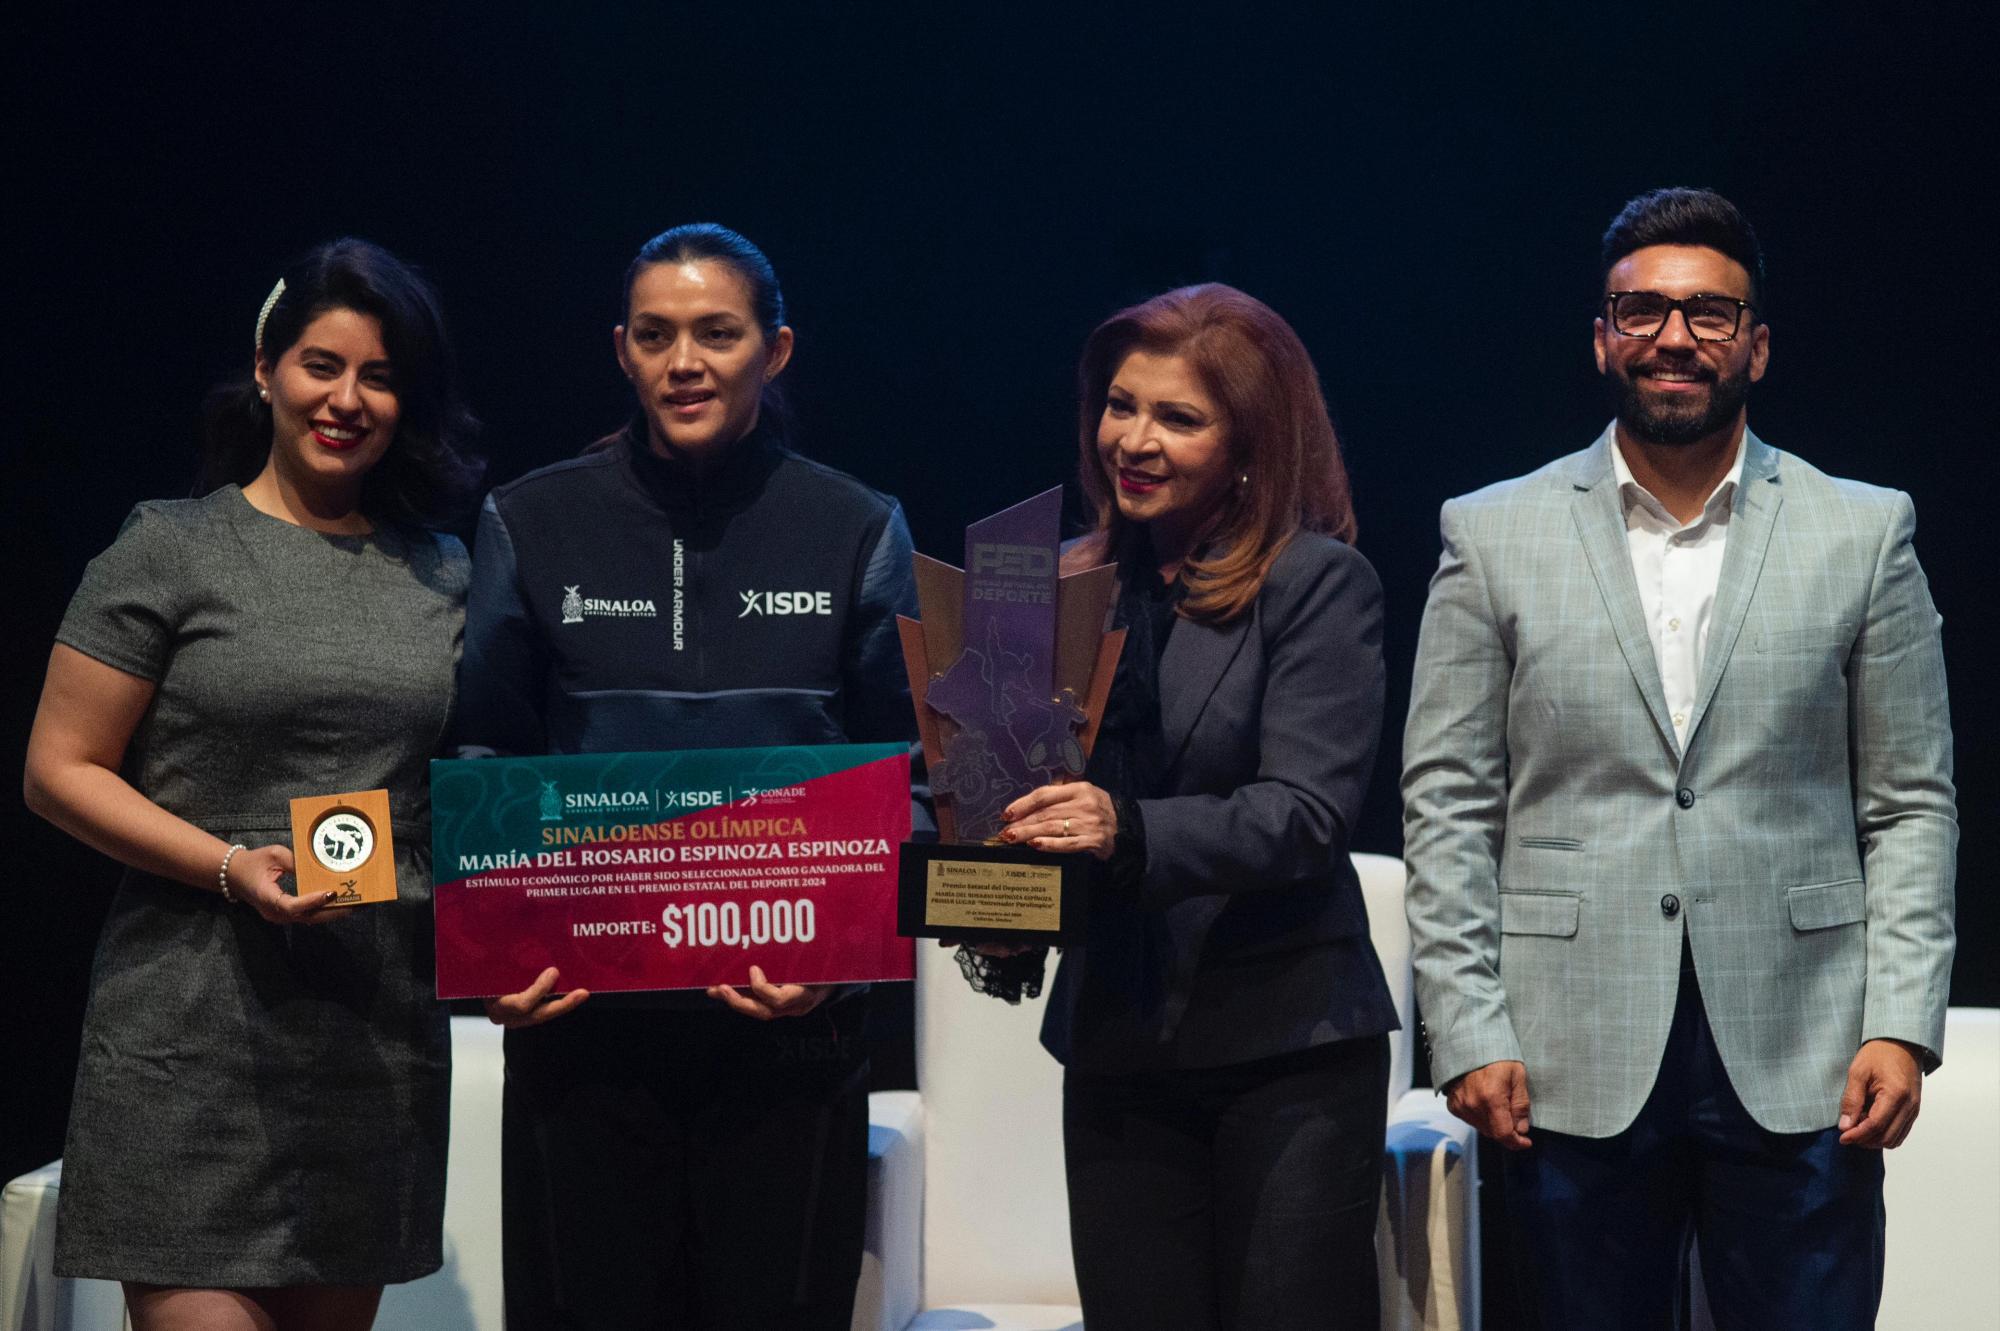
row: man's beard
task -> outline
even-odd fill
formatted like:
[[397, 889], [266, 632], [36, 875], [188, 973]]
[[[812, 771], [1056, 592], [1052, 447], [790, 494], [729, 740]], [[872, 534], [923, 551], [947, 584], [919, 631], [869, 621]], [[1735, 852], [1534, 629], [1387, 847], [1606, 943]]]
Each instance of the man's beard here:
[[1606, 375], [1617, 418], [1628, 434], [1643, 443], [1684, 447], [1709, 437], [1731, 424], [1743, 407], [1751, 385], [1748, 365], [1729, 377], [1717, 376], [1697, 363], [1686, 368], [1706, 377], [1709, 391], [1705, 409], [1691, 402], [1681, 403], [1657, 394], [1646, 396], [1636, 370], [1628, 376]]

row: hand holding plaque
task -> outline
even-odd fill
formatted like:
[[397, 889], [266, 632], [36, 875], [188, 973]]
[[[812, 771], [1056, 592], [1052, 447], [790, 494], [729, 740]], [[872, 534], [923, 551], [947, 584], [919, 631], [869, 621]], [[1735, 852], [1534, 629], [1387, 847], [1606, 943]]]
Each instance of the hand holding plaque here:
[[939, 840], [904, 844], [899, 871], [898, 931], [908, 936], [1037, 943], [1072, 943], [1082, 936], [1087, 860], [998, 843], [1005, 807], [1036, 788], [1081, 777], [1102, 716], [1125, 631], [1104, 628], [1115, 591], [1115, 566], [1109, 564], [1063, 577], [1058, 570], [1061, 491], [1054, 488], [967, 528], [964, 570], [918, 555], [915, 570], [922, 620], [899, 617], [899, 630], [938, 816]]
[[387, 790], [379, 789], [346, 794], [300, 798], [291, 801], [296, 881], [300, 897], [323, 891], [333, 893], [327, 905], [348, 906], [394, 900], [398, 895]]

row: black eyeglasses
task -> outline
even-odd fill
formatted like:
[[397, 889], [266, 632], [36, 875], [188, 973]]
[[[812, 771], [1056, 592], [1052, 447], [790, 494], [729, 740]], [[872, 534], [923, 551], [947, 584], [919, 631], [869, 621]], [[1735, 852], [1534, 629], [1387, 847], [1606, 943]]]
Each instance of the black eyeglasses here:
[[1756, 308], [1751, 302], [1722, 295], [1700, 293], [1681, 299], [1674, 299], [1653, 291], [1617, 291], [1607, 293], [1605, 299], [1609, 305], [1612, 326], [1620, 335], [1650, 339], [1658, 337], [1676, 309], [1680, 311], [1690, 335], [1699, 342], [1728, 342], [1738, 335], [1744, 311]]

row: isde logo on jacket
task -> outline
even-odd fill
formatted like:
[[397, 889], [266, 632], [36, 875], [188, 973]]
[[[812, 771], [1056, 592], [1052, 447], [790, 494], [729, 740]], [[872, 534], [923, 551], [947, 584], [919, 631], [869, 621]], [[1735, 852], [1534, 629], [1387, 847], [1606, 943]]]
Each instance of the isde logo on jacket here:
[[792, 590], [788, 591], [738, 591], [743, 606], [736, 618], [740, 619], [754, 614], [763, 616], [812, 615], [830, 616], [832, 612], [831, 592], [823, 591]]

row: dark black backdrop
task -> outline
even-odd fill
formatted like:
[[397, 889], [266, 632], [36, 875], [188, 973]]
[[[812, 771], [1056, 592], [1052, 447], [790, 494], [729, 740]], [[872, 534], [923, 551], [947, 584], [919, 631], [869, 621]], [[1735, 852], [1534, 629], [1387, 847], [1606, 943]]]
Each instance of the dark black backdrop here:
[[[684, 219], [721, 219], [763, 243], [784, 276], [800, 341], [789, 380], [809, 452], [903, 498], [921, 548], [949, 556], [963, 523], [1072, 472], [1072, 362], [1084, 333], [1113, 307], [1174, 284], [1224, 279], [1267, 299], [1294, 322], [1320, 366], [1345, 444], [1368, 553], [1387, 585], [1391, 723], [1359, 847], [1397, 851], [1397, 740], [1441, 500], [1583, 445], [1607, 414], [1588, 355], [1596, 236], [1624, 198], [1659, 183], [1713, 184], [1747, 209], [1769, 250], [1774, 360], [1751, 412], [1761, 434], [1830, 470], [1914, 493], [1921, 554], [1946, 621], [1965, 824], [1956, 1001], [2000, 1004], [1991, 880], [1996, 871], [1992, 584], [1992, 214], [1973, 206], [1996, 158], [1984, 97], [1992, 29], [1932, 12], [1923, 22], [1821, 5], [1571, 10], [1470, 19], [1412, 5], [1373, 17], [1282, 17], [1239, 5], [1060, 12], [997, 7], [742, 6], [508, 4], [376, 14], [345, 8], [39, 15], [11, 21], [8, 114], [7, 599], [0, 753], [15, 771], [52, 631], [83, 566], [135, 500], [186, 491], [195, 406], [210, 381], [247, 363], [254, 313], [284, 258], [320, 238], [357, 232], [422, 263], [443, 289], [498, 480], [569, 453], [619, 420], [627, 402], [608, 345], [622, 266], [650, 233]], [[10, 1051], [0, 1076], [0, 1179], [58, 1154], [90, 950], [115, 872], [21, 810], [0, 800], [9, 901], [0, 920]]]

